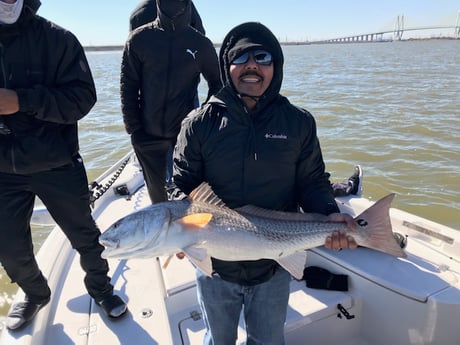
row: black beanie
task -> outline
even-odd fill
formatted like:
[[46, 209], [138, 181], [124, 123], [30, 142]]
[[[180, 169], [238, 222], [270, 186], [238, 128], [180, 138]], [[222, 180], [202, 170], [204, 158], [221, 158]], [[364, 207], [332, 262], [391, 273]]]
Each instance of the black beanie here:
[[250, 37], [243, 37], [245, 38], [240, 38], [230, 50], [229, 49], [228, 55], [228, 59], [229, 63], [233, 62], [233, 60], [248, 51], [258, 49], [262, 49], [268, 51], [268, 49], [262, 44], [257, 42], [257, 39], [254, 39]]

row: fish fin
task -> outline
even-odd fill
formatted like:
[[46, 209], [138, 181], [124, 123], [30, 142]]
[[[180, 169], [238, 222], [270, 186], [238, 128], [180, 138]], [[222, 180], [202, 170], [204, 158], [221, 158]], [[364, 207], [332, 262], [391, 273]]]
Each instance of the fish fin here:
[[307, 251], [300, 251], [293, 254], [277, 259], [277, 262], [287, 271], [293, 276], [300, 281], [303, 277], [303, 272], [305, 267], [307, 255]]
[[212, 276], [212, 264], [210, 256], [208, 256], [206, 250], [201, 248], [191, 246], [184, 249], [183, 251], [191, 262], [199, 269], [205, 274], [210, 277]]
[[206, 249], [194, 246], [189, 246], [184, 249], [183, 250], [187, 257], [192, 258], [196, 260], [201, 261], [205, 260], [208, 256]]
[[256, 216], [260, 218], [279, 220], [295, 221], [308, 222], [319, 222], [328, 221], [327, 216], [321, 214], [313, 213], [287, 212], [266, 209], [251, 205], [245, 205], [234, 210], [243, 215], [247, 215]]
[[196, 188], [190, 193], [188, 197], [193, 201], [198, 201], [206, 203], [212, 205], [220, 207], [226, 207], [225, 203], [215, 194], [211, 187], [207, 182], [203, 182]]
[[[355, 219], [357, 226], [355, 230], [360, 233], [361, 240], [359, 244], [363, 246], [387, 253], [399, 257], [406, 257], [406, 254], [393, 236], [390, 214], [389, 215], [390, 205], [395, 195], [394, 193], [386, 196], [377, 201], [370, 207], [357, 216]], [[353, 236], [353, 231], [349, 234]]]
[[208, 213], [194, 213], [196, 214], [191, 214], [181, 218], [176, 221], [177, 222], [189, 228], [194, 228], [199, 229], [204, 227], [210, 222], [212, 218], [212, 214]]

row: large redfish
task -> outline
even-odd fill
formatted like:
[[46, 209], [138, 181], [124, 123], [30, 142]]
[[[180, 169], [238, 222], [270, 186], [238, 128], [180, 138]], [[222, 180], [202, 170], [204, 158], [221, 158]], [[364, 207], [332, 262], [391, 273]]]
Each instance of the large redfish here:
[[100, 243], [106, 248], [101, 255], [105, 258], [132, 258], [164, 256], [170, 256], [182, 251], [200, 269], [209, 276], [212, 272], [210, 257], [228, 261], [271, 259], [276, 261], [299, 280], [302, 276], [306, 258], [306, 250], [324, 244], [326, 236], [335, 231], [345, 231], [354, 237], [359, 245], [375, 249], [399, 257], [406, 257], [405, 253], [394, 239], [389, 214], [389, 209], [394, 193], [382, 198], [355, 218], [357, 226], [351, 231], [344, 222], [331, 222], [324, 215], [305, 213], [294, 213], [269, 210], [251, 206], [246, 206], [233, 210], [228, 208], [213, 192], [208, 184], [203, 183], [192, 192], [187, 199], [176, 201], [168, 201], [154, 204], [131, 214], [115, 222], [100, 237]]

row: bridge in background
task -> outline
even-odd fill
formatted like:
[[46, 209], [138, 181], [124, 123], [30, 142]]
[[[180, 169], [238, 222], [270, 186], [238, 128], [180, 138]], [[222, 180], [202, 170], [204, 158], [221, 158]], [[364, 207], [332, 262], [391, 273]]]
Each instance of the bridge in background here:
[[[337, 38], [308, 42], [311, 43], [319, 44], [324, 43], [344, 43], [367, 42], [378, 42], [387, 41], [402, 40], [404, 32], [411, 31], [433, 30], [446, 29], [451, 29], [454, 31], [453, 38], [458, 39], [460, 38], [460, 11], [459, 11], [455, 25], [447, 26], [428, 26], [424, 27], [404, 28], [404, 16], [398, 16], [396, 20], [394, 29], [392, 30], [383, 31], [347, 36]], [[388, 35], [385, 38], [384, 35]]]

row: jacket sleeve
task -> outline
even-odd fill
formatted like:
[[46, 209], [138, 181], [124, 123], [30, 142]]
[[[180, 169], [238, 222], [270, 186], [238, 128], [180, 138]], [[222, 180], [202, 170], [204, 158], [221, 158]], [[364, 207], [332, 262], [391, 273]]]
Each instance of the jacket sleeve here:
[[339, 211], [338, 207], [335, 201], [329, 179], [329, 174], [325, 172], [325, 166], [319, 141], [317, 135], [315, 119], [308, 113], [308, 117], [311, 123], [305, 131], [309, 134], [305, 138], [302, 148], [301, 156], [297, 168], [297, 184], [296, 189], [299, 194], [297, 198], [302, 209], [306, 212], [311, 212], [324, 214], [328, 215]]
[[140, 96], [141, 70], [141, 62], [132, 48], [132, 41], [128, 39], [123, 52], [120, 79], [120, 86], [121, 108], [124, 122], [127, 133], [130, 134], [142, 128], [140, 109]]
[[73, 124], [88, 114], [96, 101], [96, 91], [92, 74], [83, 49], [75, 36], [68, 31], [60, 30], [50, 31], [48, 47], [44, 48], [49, 54], [46, 68], [48, 68], [46, 78], [53, 78], [45, 83], [35, 85], [30, 88], [21, 88], [17, 89], [20, 111], [31, 115], [40, 120], [63, 124]]
[[216, 94], [222, 87], [222, 82], [221, 82], [219, 66], [217, 54], [215, 49], [211, 41], [207, 39], [209, 44], [207, 44], [204, 56], [201, 60], [201, 72], [203, 76], [206, 80], [208, 85], [208, 94], [206, 100], [207, 102], [211, 96]]
[[182, 192], [188, 195], [193, 190], [203, 181], [203, 163], [199, 135], [193, 126], [195, 115], [204, 108], [199, 108], [193, 111], [183, 120], [180, 132], [177, 138], [177, 142], [175, 148], [173, 157], [174, 163], [174, 181], [176, 188], [175, 195], [180, 195]]

